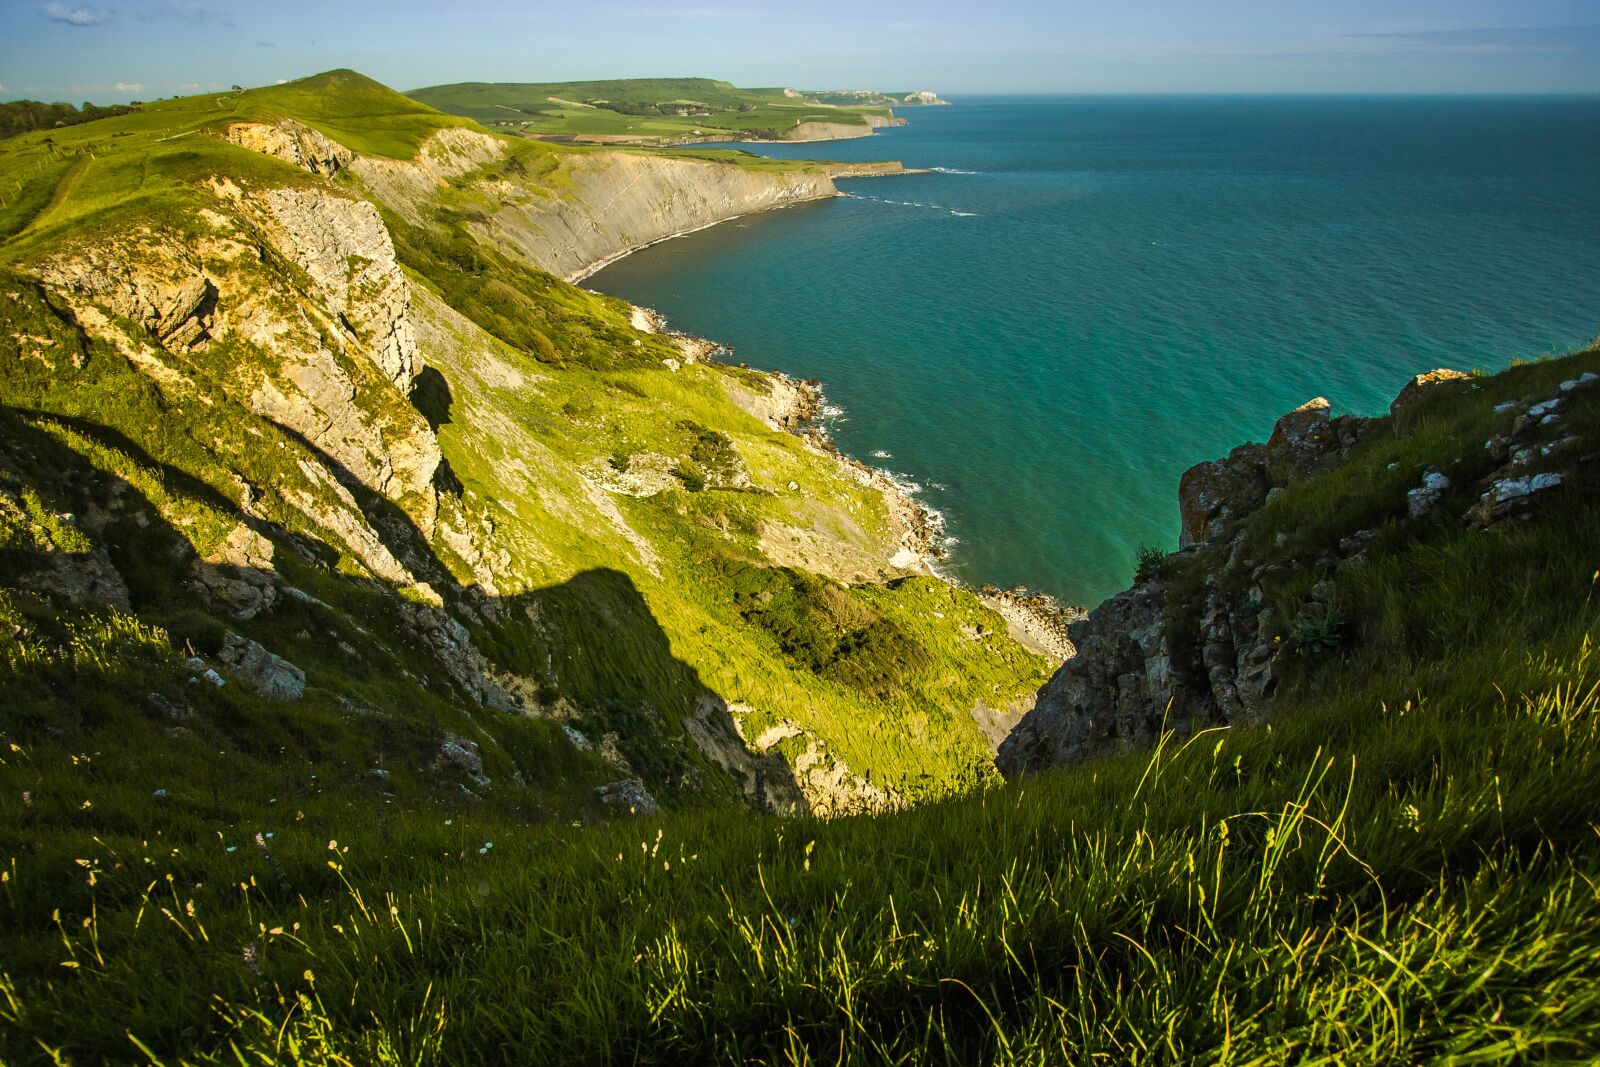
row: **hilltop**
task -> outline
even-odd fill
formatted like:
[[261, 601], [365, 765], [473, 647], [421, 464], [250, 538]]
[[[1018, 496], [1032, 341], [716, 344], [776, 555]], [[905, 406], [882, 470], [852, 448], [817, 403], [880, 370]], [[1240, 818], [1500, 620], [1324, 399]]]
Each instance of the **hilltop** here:
[[1600, 602], [1600, 348], [1486, 375], [1440, 370], [1417, 376], [1382, 417], [1335, 416], [1320, 397], [1283, 417], [1269, 439], [1190, 470], [1174, 501], [1182, 548], [1144, 554], [1132, 585], [1051, 641], [1051, 624], [931, 575], [937, 529], [885, 476], [835, 452], [815, 422], [814, 385], [753, 369], [635, 307], [561, 280], [684, 225], [832, 196], [831, 168], [676, 150], [617, 150], [500, 136], [343, 70], [284, 86], [194, 97], [0, 143], [0, 320], [0, 1058], [9, 1063], [1231, 1063], [1591, 1062], [1600, 1052], [1595, 930], [1600, 928]]
[[535, 137], [594, 143], [691, 143], [697, 141], [807, 141], [866, 136], [879, 127], [896, 123], [891, 107], [944, 103], [931, 93], [884, 94], [875, 92], [813, 93], [781, 88], [744, 89], [713, 79], [687, 78], [545, 83], [464, 83], [413, 90], [409, 95], [442, 111], [475, 119], [489, 127]]

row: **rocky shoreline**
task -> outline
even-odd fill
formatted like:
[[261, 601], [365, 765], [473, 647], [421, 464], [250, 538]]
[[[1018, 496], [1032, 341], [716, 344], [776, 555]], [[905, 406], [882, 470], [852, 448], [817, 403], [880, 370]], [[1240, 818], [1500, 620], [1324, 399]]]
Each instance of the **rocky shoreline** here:
[[[916, 487], [841, 450], [832, 439], [826, 422], [836, 410], [829, 405], [820, 380], [797, 378], [779, 371], [759, 371], [769, 382], [771, 403], [759, 413], [777, 427], [803, 439], [814, 451], [829, 457], [846, 470], [857, 483], [878, 491], [888, 508], [891, 535], [898, 549], [887, 565], [900, 577], [921, 574], [967, 589], [966, 584], [939, 567], [949, 556], [943, 513], [915, 498]], [[1084, 608], [1061, 603], [1052, 596], [1020, 586], [1005, 590], [986, 584], [972, 592], [1004, 619], [1011, 637], [1031, 650], [1061, 663], [1074, 656], [1074, 647], [1068, 636], [1068, 626], [1086, 617]], [[631, 319], [635, 327], [670, 339], [684, 354], [686, 362], [715, 362], [720, 358], [728, 364], [749, 371], [748, 363], [733, 360], [729, 347], [672, 329], [666, 317], [653, 309], [634, 305]]]

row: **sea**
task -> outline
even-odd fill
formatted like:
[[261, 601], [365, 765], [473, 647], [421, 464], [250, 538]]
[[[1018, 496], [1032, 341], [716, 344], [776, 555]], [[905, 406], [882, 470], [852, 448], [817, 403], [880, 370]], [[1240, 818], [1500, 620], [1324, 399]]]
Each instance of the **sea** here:
[[1491, 370], [1585, 346], [1600, 334], [1600, 97], [970, 96], [943, 107], [904, 108], [908, 124], [853, 141], [741, 147], [774, 157], [857, 161], [894, 159], [929, 173], [840, 181], [845, 197], [739, 219], [645, 249], [595, 274], [584, 284], [658, 310], [678, 329], [730, 345], [737, 360], [823, 382], [834, 440], [847, 452], [898, 475], [946, 519], [949, 573], [971, 584], [1021, 585], [1090, 607], [1128, 584], [1140, 546], [1176, 547], [1178, 478], [1187, 467], [1269, 434], [1278, 415], [1320, 395], [1339, 413], [1380, 414], [1411, 375], [1436, 367]]

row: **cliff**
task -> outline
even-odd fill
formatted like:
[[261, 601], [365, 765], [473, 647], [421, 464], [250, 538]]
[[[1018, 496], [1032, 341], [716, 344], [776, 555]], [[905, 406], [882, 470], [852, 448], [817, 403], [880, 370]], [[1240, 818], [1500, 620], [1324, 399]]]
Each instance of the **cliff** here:
[[[1528, 525], [1546, 508], [1571, 507], [1597, 483], [1597, 360], [1592, 355], [1484, 379], [1445, 369], [1421, 374], [1408, 383], [1384, 418], [1330, 417], [1328, 401], [1317, 397], [1279, 420], [1266, 444], [1243, 444], [1225, 457], [1187, 470], [1179, 483], [1180, 549], [1171, 556], [1145, 555], [1133, 588], [1111, 598], [1069, 629], [1076, 652], [1039, 692], [1036, 706], [998, 747], [997, 765], [1013, 777], [1153, 744], [1168, 730], [1184, 737], [1212, 726], [1253, 724], [1291, 713], [1305, 694], [1290, 683], [1321, 658], [1352, 654], [1364, 641], [1383, 641], [1375, 622], [1363, 627], [1355, 588], [1369, 587], [1380, 567], [1404, 552], [1445, 554]], [[1518, 570], [1540, 565], [1531, 553]]]
[[720, 164], [611, 152], [572, 157], [561, 170], [566, 186], [559, 200], [533, 200], [503, 204], [478, 226], [485, 236], [517, 248], [542, 269], [570, 280], [581, 278], [617, 256], [674, 235], [747, 214], [835, 196], [838, 190], [827, 173], [753, 171]]
[[[346, 71], [301, 85], [153, 105], [120, 128], [9, 141], [0, 171], [41, 185], [5, 250], [0, 302], [16, 354], [0, 378], [6, 450], [0, 457], [0, 507], [19, 551], [4, 558], [0, 591], [45, 620], [80, 620], [110, 610], [165, 648], [119, 705], [231, 709], [221, 715], [382, 715], [403, 726], [412, 762], [431, 779], [510, 806], [536, 795], [599, 809], [618, 796], [668, 805], [731, 801], [799, 814], [896, 807], [982, 772], [990, 748], [977, 709], [1024, 699], [1044, 667], [977, 598], [924, 575], [931, 544], [914, 507], [885, 480], [803, 433], [812, 393], [779, 376], [708, 362], [712, 345], [664, 333], [648, 314], [553, 278], [666, 233], [834, 192], [826, 169], [557, 149], [453, 123]], [[85, 169], [141, 167], [161, 179], [78, 196]], [[89, 678], [61, 681], [45, 669], [46, 706], [71, 700]], [[330, 734], [359, 750], [372, 731], [352, 719]], [[460, 746], [470, 739], [488, 772], [461, 773]]]
[[[978, 597], [899, 565], [918, 545], [904, 498], [806, 432], [815, 386], [708, 360], [714, 345], [672, 335], [650, 313], [572, 286], [533, 265], [540, 248], [493, 239], [495, 215], [540, 198], [562, 203], [570, 152], [488, 138], [345, 71], [281, 88], [206, 96], [0, 145], [0, 291], [0, 1060], [9, 1063], [783, 1063], [1596, 1062], [1595, 930], [1600, 929], [1600, 597], [1600, 349], [1486, 375], [1419, 375], [1383, 419], [1334, 418], [1323, 401], [1286, 415], [1270, 437], [1184, 475], [1181, 550], [1143, 555], [1135, 588], [1039, 646], [1075, 658], [1057, 675], [1006, 631], [1041, 605], [1017, 592]], [[1095, 758], [1011, 785], [995, 780], [986, 738], [1043, 684], [1045, 696], [1000, 757], [1014, 774]]]
[[833, 178], [892, 175], [903, 171], [899, 163], [802, 164], [786, 169], [649, 153], [618, 151], [566, 151], [460, 129], [446, 129], [430, 137], [411, 161], [361, 157], [350, 169], [373, 195], [392, 209], [414, 219], [445, 204], [456, 207], [453, 222], [468, 227], [485, 242], [517, 253], [534, 267], [574, 282], [618, 257], [661, 240], [748, 214], [837, 196]]

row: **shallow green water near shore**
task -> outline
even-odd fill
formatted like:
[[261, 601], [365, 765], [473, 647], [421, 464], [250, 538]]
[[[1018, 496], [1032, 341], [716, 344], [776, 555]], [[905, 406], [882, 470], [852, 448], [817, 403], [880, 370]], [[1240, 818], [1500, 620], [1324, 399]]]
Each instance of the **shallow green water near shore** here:
[[988, 97], [906, 112], [911, 124], [860, 141], [762, 147], [763, 155], [858, 160], [893, 158], [940, 173], [840, 183], [850, 198], [742, 219], [654, 247], [610, 266], [586, 284], [661, 310], [678, 328], [729, 343], [741, 360], [824, 381], [840, 446], [921, 486], [920, 498], [947, 515], [952, 570], [971, 583], [1023, 584], [1090, 605], [1127, 584], [1139, 544], [1176, 544], [1176, 481], [1185, 467], [1267, 434], [1277, 415], [1318, 394], [1341, 410], [1377, 414], [1412, 373], [1436, 366], [1493, 368], [1589, 342], [1600, 330], [1600, 98], [1010, 98]]

